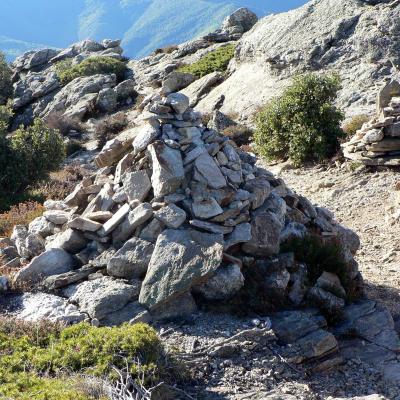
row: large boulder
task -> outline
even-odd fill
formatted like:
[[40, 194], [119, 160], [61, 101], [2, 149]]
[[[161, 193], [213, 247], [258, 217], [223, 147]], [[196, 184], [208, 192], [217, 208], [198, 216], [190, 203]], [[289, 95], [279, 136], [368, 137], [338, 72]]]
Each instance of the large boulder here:
[[64, 115], [74, 119], [81, 120], [85, 115], [95, 104], [99, 92], [103, 89], [115, 88], [116, 84], [116, 79], [115, 75], [103, 75], [102, 74], [85, 77], [76, 78], [65, 86], [56, 94], [54, 98], [46, 107], [40, 116], [47, 119], [50, 115]]
[[76, 263], [72, 256], [64, 250], [60, 249], [49, 249], [33, 259], [29, 264], [18, 271], [14, 278], [15, 285], [27, 285], [36, 284], [48, 276], [61, 274], [72, 270]]
[[81, 312], [85, 312], [92, 318], [100, 320], [104, 318], [108, 315], [122, 309], [126, 304], [137, 299], [138, 293], [138, 289], [136, 286], [127, 284], [122, 281], [116, 280], [109, 277], [104, 277], [99, 279], [84, 282], [78, 285], [76, 292], [69, 300], [72, 304], [76, 304]]
[[190, 291], [193, 286], [197, 285], [211, 277], [220, 265], [222, 260], [223, 248], [223, 240], [222, 235], [202, 233], [194, 230], [176, 230], [168, 229], [159, 235], [141, 290], [139, 299], [140, 303], [151, 309], [155, 309], [180, 295]]
[[120, 278], [140, 278], [144, 276], [147, 270], [148, 265], [151, 259], [152, 254], [154, 250], [154, 245], [151, 243], [138, 238], [132, 238], [124, 244], [122, 248], [115, 253], [108, 263], [107, 267], [107, 271], [109, 275]]

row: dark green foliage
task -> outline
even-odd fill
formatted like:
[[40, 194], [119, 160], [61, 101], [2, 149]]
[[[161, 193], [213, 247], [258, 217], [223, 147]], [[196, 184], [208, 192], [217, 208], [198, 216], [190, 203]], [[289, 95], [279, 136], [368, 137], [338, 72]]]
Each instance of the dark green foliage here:
[[200, 78], [210, 73], [217, 71], [221, 72], [225, 72], [231, 59], [233, 58], [235, 49], [235, 45], [231, 44], [219, 48], [207, 54], [195, 63], [188, 65], [182, 67], [178, 69], [179, 72], [183, 72], [190, 73]]
[[66, 151], [66, 156], [68, 157], [81, 150], [83, 150], [85, 149], [81, 142], [77, 140], [72, 140], [68, 141], [65, 147], [66, 147], [65, 153]]
[[308, 277], [312, 285], [316, 284], [317, 279], [321, 276], [324, 271], [336, 274], [339, 278], [343, 286], [346, 290], [348, 289], [349, 281], [348, 273], [349, 269], [343, 257], [340, 244], [333, 240], [323, 240], [320, 236], [311, 234], [303, 237], [293, 239], [281, 245], [281, 252], [284, 253], [294, 252], [296, 261], [303, 263], [307, 265]]
[[0, 106], [6, 103], [8, 99], [12, 96], [13, 91], [12, 78], [12, 72], [7, 63], [4, 54], [0, 51]]
[[20, 191], [24, 189], [29, 185], [47, 177], [48, 172], [54, 170], [59, 167], [65, 156], [65, 147], [61, 136], [58, 131], [48, 128], [40, 119], [36, 119], [33, 124], [27, 128], [19, 128], [10, 139], [12, 151], [14, 155], [14, 167], [15, 175], [13, 184], [15, 191]]
[[[107, 377], [112, 380], [115, 378], [112, 367], [123, 369], [128, 365], [132, 366], [130, 371], [134, 377], [139, 373], [143, 373], [150, 379], [156, 378], [161, 371], [158, 367], [162, 365], [163, 359], [162, 347], [155, 331], [146, 324], [127, 325], [111, 328], [96, 328], [84, 323], [79, 324], [63, 329], [61, 326], [41, 323], [35, 326], [14, 320], [12, 324], [0, 321], [0, 396], [5, 395], [20, 400], [32, 398], [51, 400], [80, 400], [92, 398], [84, 395], [75, 389], [72, 380], [73, 374], [82, 374]], [[64, 371], [70, 375], [63, 380], [57, 379]], [[42, 397], [34, 397], [39, 391]]]
[[7, 136], [8, 121], [12, 113], [8, 106], [0, 106], [0, 205], [9, 204], [11, 198], [18, 198], [21, 193], [29, 186], [47, 177], [48, 172], [52, 171], [58, 167], [64, 158], [65, 154], [64, 144], [61, 135], [55, 130], [49, 128], [39, 119], [35, 120], [33, 125], [27, 128], [20, 128], [11, 135]]
[[88, 58], [79, 64], [73, 66], [71, 60], [67, 60], [61, 61], [56, 64], [56, 72], [60, 80], [61, 84], [65, 85], [75, 79], [79, 77], [96, 75], [97, 74], [115, 74], [117, 78], [117, 81], [122, 81], [124, 78], [126, 70], [126, 66], [123, 62], [110, 57], [100, 56]]
[[340, 87], [340, 81], [337, 75], [307, 74], [295, 77], [291, 86], [287, 88], [281, 96], [273, 100], [260, 112], [256, 118], [255, 142], [259, 153], [268, 160], [282, 160], [290, 158], [297, 166], [309, 161], [321, 161], [335, 154], [339, 147], [339, 139], [345, 135], [339, 126], [344, 117], [343, 113], [335, 107], [334, 102]]

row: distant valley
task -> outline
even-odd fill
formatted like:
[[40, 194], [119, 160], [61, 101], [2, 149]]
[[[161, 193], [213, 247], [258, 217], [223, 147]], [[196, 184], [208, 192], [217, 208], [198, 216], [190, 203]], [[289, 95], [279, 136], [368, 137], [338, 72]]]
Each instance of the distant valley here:
[[157, 48], [169, 44], [180, 43], [215, 29], [227, 15], [237, 8], [245, 6], [249, 8], [261, 16], [290, 9], [306, 3], [306, 0], [288, 0], [284, 1], [270, 0], [115, 0], [59, 0], [53, 3], [46, 0], [1, 0], [0, 15], [2, 22], [0, 29], [0, 48], [10, 61], [26, 51], [43, 47], [63, 48], [74, 42], [88, 38], [99, 40], [106, 38], [121, 38], [127, 56], [133, 58], [142, 57]]

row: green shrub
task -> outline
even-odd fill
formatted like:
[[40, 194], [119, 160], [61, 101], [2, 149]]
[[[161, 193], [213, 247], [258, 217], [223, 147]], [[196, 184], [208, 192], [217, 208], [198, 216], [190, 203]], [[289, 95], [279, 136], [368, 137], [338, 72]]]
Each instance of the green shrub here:
[[76, 140], [69, 140], [65, 146], [65, 148], [66, 156], [68, 157], [79, 151], [84, 150], [85, 150], [85, 148], [82, 143], [78, 140], [74, 139]]
[[55, 67], [56, 71], [61, 83], [64, 85], [79, 77], [96, 75], [97, 74], [115, 74], [117, 77], [117, 81], [123, 81], [126, 70], [126, 66], [123, 62], [110, 57], [98, 56], [88, 58], [79, 64], [73, 65], [71, 60], [66, 60], [58, 62]]
[[291, 86], [287, 88], [281, 96], [271, 101], [256, 117], [256, 123], [255, 140], [257, 151], [268, 160], [283, 160], [289, 158], [298, 166], [307, 161], [321, 161], [335, 154], [339, 147], [339, 139], [345, 135], [339, 126], [344, 117], [343, 113], [335, 107], [334, 101], [340, 88], [340, 81], [337, 75], [327, 75], [307, 74], [295, 77]]
[[320, 237], [316, 235], [307, 235], [301, 238], [295, 238], [281, 245], [281, 252], [284, 253], [293, 252], [295, 256], [296, 261], [307, 264], [308, 279], [313, 286], [324, 271], [336, 274], [339, 278], [344, 288], [347, 290], [349, 289], [349, 269], [343, 257], [340, 245], [336, 241], [330, 240], [324, 240]]
[[[83, 399], [92, 398], [82, 394], [75, 388], [73, 378], [74, 374], [82, 374], [103, 377], [107, 377], [112, 380], [116, 377], [113, 372], [113, 366], [123, 370], [127, 363], [132, 366], [131, 372], [134, 377], [143, 372], [150, 380], [157, 377], [162, 371], [163, 354], [160, 342], [155, 331], [146, 324], [127, 325], [111, 328], [95, 328], [86, 323], [82, 323], [63, 329], [56, 325], [48, 325], [29, 326], [23, 323], [15, 328], [6, 323], [0, 325], [0, 394], [19, 400], [31, 398], [47, 400], [60, 399], [64, 400]], [[62, 380], [59, 375], [67, 371], [69, 375]], [[41, 397], [34, 397], [39, 391]]]
[[0, 106], [6, 103], [7, 99], [11, 97], [13, 92], [12, 77], [12, 72], [7, 63], [4, 54], [0, 51]]
[[368, 122], [371, 118], [367, 115], [363, 114], [352, 117], [348, 122], [346, 122], [343, 126], [343, 130], [347, 136], [349, 138], [355, 135], [356, 132], [362, 127], [364, 123]]
[[225, 72], [231, 59], [233, 58], [235, 49], [235, 45], [231, 44], [219, 48], [207, 54], [195, 63], [188, 65], [183, 66], [178, 69], [179, 72], [183, 72], [190, 73], [200, 78], [210, 73], [217, 71], [221, 72]]
[[14, 155], [14, 159], [13, 166], [14, 170], [13, 175], [14, 179], [10, 180], [8, 183], [13, 185], [15, 191], [19, 191], [23, 190], [29, 185], [47, 177], [49, 172], [58, 168], [65, 156], [65, 147], [61, 136], [58, 131], [48, 128], [41, 119], [36, 119], [31, 127], [23, 128], [19, 128], [10, 139], [12, 151]]

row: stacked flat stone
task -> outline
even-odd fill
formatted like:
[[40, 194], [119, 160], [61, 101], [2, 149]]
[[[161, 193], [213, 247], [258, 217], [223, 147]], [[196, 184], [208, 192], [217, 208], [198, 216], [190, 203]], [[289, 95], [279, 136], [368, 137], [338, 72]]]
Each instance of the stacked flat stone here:
[[382, 88], [378, 96], [377, 103], [377, 114], [368, 122], [363, 125], [350, 140], [342, 146], [345, 157], [356, 161], [360, 161], [367, 165], [400, 165], [400, 83], [396, 81], [391, 81]]
[[25, 265], [15, 274], [14, 283], [21, 286], [37, 285], [44, 290], [63, 297], [94, 323], [109, 325], [125, 321], [182, 316], [194, 312], [200, 302], [229, 302], [238, 295], [246, 284], [245, 276], [253, 270], [263, 271], [262, 291], [276, 304], [288, 303], [295, 306], [309, 302], [334, 313], [344, 308], [346, 293], [336, 275], [325, 272], [313, 287], [307, 281], [307, 266], [298, 263], [292, 254], [280, 254], [280, 245], [290, 239], [303, 236], [309, 232], [320, 234], [326, 240], [339, 240], [348, 266], [348, 279], [362, 282], [353, 256], [359, 247], [358, 235], [336, 223], [329, 211], [312, 205], [307, 199], [294, 193], [268, 171], [256, 165], [256, 158], [238, 148], [234, 142], [202, 124], [201, 115], [189, 107], [189, 99], [180, 93], [165, 92], [147, 97], [141, 105], [143, 126], [133, 140], [123, 143], [115, 139], [107, 143], [96, 159], [97, 173], [83, 180], [64, 201], [48, 201], [43, 216], [34, 220], [29, 226], [17, 226], [7, 244], [10, 263]]

